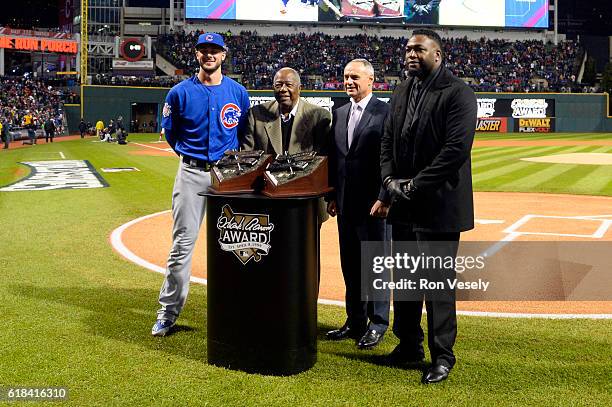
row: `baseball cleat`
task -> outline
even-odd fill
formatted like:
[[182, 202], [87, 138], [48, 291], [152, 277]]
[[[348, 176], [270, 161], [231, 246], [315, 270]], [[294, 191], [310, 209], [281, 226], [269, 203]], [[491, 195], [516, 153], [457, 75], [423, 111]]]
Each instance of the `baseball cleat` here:
[[154, 336], [164, 336], [168, 334], [170, 330], [175, 324], [175, 322], [167, 320], [163, 320], [161, 319], [156, 321], [156, 322], [152, 328], [151, 334]]

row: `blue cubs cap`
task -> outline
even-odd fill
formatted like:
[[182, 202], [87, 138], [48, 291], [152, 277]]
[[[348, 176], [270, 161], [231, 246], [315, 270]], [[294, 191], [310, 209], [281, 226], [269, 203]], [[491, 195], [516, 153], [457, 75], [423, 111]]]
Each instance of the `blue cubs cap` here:
[[223, 37], [219, 34], [210, 32], [199, 35], [198, 41], [196, 45], [196, 48], [202, 45], [210, 44], [215, 45], [224, 49], [225, 50], [226, 48]]

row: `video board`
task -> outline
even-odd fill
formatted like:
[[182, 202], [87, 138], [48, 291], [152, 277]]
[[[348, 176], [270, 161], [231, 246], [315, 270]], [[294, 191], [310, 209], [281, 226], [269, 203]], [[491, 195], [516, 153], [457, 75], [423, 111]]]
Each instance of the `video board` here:
[[289, 22], [353, 22], [361, 24], [366, 23], [399, 23], [425, 25], [529, 28], [548, 28], [549, 23], [548, 18], [549, 0], [186, 0], [186, 18], [191, 19], [234, 20]]

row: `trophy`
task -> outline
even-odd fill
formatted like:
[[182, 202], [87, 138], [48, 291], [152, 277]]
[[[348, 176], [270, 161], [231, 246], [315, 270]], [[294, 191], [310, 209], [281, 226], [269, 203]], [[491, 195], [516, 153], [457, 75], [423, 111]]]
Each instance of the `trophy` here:
[[245, 151], [229, 150], [224, 153], [224, 157], [216, 162], [211, 169], [211, 185], [208, 189], [213, 193], [251, 193], [262, 188], [262, 177], [264, 170], [273, 158], [271, 154], [264, 154], [263, 150]]
[[331, 190], [328, 184], [328, 166], [327, 157], [319, 156], [314, 152], [301, 153], [290, 155], [286, 153], [277, 156], [267, 167], [264, 172], [265, 184], [262, 193], [268, 196], [273, 197], [318, 196], [323, 195]]

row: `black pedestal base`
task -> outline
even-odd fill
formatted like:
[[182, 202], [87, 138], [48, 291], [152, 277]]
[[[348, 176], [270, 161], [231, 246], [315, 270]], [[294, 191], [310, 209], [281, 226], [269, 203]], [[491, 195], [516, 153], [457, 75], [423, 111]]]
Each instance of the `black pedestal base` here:
[[296, 349], [254, 348], [237, 348], [234, 346], [208, 339], [208, 362], [213, 365], [234, 370], [239, 370], [247, 372], [268, 375], [291, 375], [303, 372], [313, 367], [316, 362], [316, 343], [310, 346], [306, 346]]
[[316, 363], [319, 232], [317, 218], [318, 198], [295, 198], [273, 199], [257, 195], [207, 195], [207, 218], [208, 361], [215, 365], [255, 373], [274, 375], [291, 375], [307, 370]]

